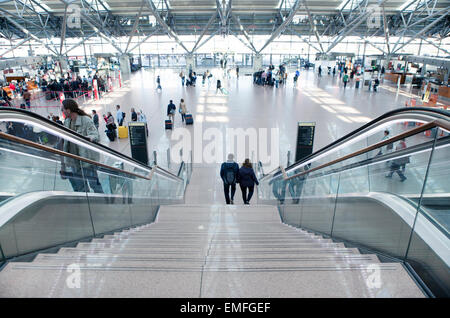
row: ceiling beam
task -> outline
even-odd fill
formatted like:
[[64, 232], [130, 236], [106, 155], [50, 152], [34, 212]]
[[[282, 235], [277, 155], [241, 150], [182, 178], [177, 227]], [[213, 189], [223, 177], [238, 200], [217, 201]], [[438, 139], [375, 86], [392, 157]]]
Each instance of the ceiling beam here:
[[305, 2], [303, 1], [297, 0], [293, 6], [292, 6], [290, 14], [288, 16], [282, 23], [275, 31], [262, 47], [258, 52], [259, 55], [276, 37], [277, 37], [285, 30], [289, 23], [291, 23], [292, 19], [299, 9], [301, 5], [301, 2]]
[[179, 39], [177, 35], [166, 23], [161, 17], [157, 11], [157, 9], [154, 4], [152, 0], [145, 0], [147, 5], [151, 11], [162, 28], [167, 32], [170, 37], [174, 38], [177, 43], [188, 53], [190, 52]]

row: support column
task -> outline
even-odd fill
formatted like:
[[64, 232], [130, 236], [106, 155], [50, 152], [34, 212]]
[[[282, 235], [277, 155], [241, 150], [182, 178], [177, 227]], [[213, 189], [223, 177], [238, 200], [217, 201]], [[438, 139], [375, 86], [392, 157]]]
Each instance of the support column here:
[[254, 56], [253, 69], [254, 71], [258, 71], [262, 69], [263, 62], [263, 58], [261, 54], [257, 54]]
[[67, 59], [65, 57], [61, 56], [57, 58], [59, 59], [58, 60], [60, 64], [60, 71], [62, 76], [67, 72], [68, 66]]
[[130, 59], [128, 55], [121, 55], [119, 59], [121, 75], [121, 79], [122, 81], [126, 81], [130, 79], [131, 72], [130, 63]]

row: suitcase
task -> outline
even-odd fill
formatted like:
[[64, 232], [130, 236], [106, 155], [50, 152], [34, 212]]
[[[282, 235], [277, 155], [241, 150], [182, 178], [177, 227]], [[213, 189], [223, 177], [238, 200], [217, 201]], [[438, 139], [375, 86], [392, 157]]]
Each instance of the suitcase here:
[[108, 138], [110, 141], [114, 141], [115, 139], [115, 131], [113, 130], [106, 130], [106, 134]]
[[118, 136], [120, 139], [127, 138], [128, 138], [128, 130], [126, 126], [119, 126], [118, 129]]
[[173, 128], [173, 124], [171, 120], [165, 120], [165, 129], [171, 129]]
[[193, 123], [193, 118], [191, 114], [186, 114], [185, 117], [186, 125], [192, 125]]

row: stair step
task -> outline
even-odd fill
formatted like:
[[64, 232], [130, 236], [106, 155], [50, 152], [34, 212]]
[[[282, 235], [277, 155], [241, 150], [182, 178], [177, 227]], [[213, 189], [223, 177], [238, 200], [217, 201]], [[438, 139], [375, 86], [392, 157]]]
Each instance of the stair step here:
[[[287, 257], [294, 257], [298, 255], [305, 256], [313, 256], [325, 254], [338, 255], [347, 255], [360, 254], [357, 248], [304, 248], [300, 249], [283, 251], [272, 251], [263, 253], [258, 251], [243, 251], [245, 252], [230, 251], [222, 254], [232, 256], [247, 255], [248, 257], [265, 256], [272, 256], [276, 257], [280, 256]], [[151, 257], [152, 256], [157, 256], [176, 255], [181, 254], [189, 256], [196, 255], [204, 256], [205, 254], [194, 251], [186, 251], [182, 252], [174, 251], [157, 251], [159, 252], [133, 250], [93, 248], [94, 249], [80, 248], [61, 248], [56, 255], [84, 255], [88, 254], [97, 255], [132, 255], [136, 256], [138, 255]], [[217, 250], [215, 251], [210, 251], [209, 256], [220, 255]]]
[[87, 263], [117, 263], [121, 265], [124, 262], [132, 264], [134, 261], [136, 265], [145, 264], [153, 264], [175, 262], [189, 262], [206, 264], [210, 264], [216, 263], [221, 265], [226, 264], [227, 265], [255, 263], [268, 264], [290, 264], [321, 264], [321, 262], [344, 263], [353, 264], [378, 263], [379, 261], [376, 255], [369, 254], [363, 255], [332, 255], [328, 254], [322, 255], [298, 255], [294, 256], [278, 255], [279, 256], [261, 254], [249, 256], [244, 255], [240, 256], [228, 255], [199, 256], [179, 255], [153, 256], [131, 255], [97, 255], [93, 254], [77, 255], [39, 254], [32, 263], [35, 264], [47, 263], [56, 264]]
[[[224, 298], [237, 297], [244, 298], [249, 296], [259, 298], [340, 297], [399, 297], [404, 298], [423, 297], [423, 294], [410, 278], [400, 264], [374, 264], [339, 266], [303, 266], [269, 269], [261, 269], [254, 267], [227, 269], [212, 267], [202, 270], [165, 269], [156, 266], [143, 268], [119, 267], [112, 269], [108, 267], [100, 268], [85, 266], [80, 267], [80, 286], [69, 285], [74, 270], [67, 270], [67, 266], [47, 265], [35, 266], [28, 264], [11, 268], [11, 263], [1, 272], [0, 297], [167, 297], [181, 297], [185, 298], [210, 297]], [[381, 285], [368, 285], [368, 280], [374, 271], [379, 273]], [[20, 288], [11, 288], [11, 286], [20, 286]]]

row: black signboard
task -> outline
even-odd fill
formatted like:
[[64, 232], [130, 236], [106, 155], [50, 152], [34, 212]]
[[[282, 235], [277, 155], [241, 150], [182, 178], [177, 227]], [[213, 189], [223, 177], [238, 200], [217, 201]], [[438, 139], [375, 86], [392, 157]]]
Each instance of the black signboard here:
[[310, 155], [313, 151], [314, 138], [315, 130], [315, 122], [298, 122], [297, 140], [296, 149], [296, 154], [295, 161], [297, 162]]
[[132, 158], [133, 158], [147, 165], [149, 161], [148, 159], [147, 140], [146, 128], [146, 124], [142, 122], [129, 122], [129, 131], [131, 151]]

